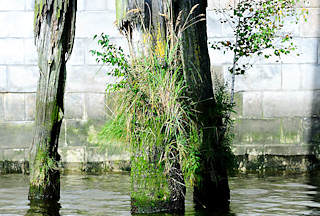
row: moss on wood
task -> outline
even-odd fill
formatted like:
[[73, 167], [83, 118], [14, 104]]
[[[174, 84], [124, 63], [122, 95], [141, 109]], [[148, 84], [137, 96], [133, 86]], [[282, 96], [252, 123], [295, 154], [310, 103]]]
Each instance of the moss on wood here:
[[36, 103], [35, 132], [31, 154], [30, 163], [31, 161], [29, 199], [59, 199], [60, 190], [59, 192], [60, 185], [59, 180], [60, 174], [57, 168], [57, 163], [60, 159], [58, 152], [58, 143], [64, 108], [63, 102], [66, 74], [65, 64], [67, 60], [64, 56], [70, 56], [74, 40], [76, 5], [77, 0], [35, 0], [34, 29], [35, 41], [38, 53], [38, 63], [40, 71], [40, 76], [38, 86]]

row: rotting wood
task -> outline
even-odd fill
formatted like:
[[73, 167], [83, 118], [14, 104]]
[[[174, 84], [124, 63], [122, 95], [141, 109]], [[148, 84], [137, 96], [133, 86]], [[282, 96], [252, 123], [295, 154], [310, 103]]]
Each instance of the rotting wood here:
[[61, 125], [64, 115], [64, 106], [63, 102], [66, 76], [66, 63], [71, 54], [73, 46], [75, 34], [75, 27], [77, 0], [35, 0], [34, 27], [34, 36], [38, 54], [38, 63], [40, 74], [37, 91], [34, 139], [30, 151], [30, 177], [29, 200], [59, 200], [60, 196], [60, 173], [58, 169], [58, 162], [60, 159], [58, 152], [58, 143]]

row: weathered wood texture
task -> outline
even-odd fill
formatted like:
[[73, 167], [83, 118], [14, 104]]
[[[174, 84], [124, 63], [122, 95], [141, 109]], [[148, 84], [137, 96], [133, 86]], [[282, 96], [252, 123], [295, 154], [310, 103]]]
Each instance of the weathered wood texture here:
[[58, 143], [60, 130], [64, 112], [64, 107], [63, 103], [66, 74], [66, 62], [70, 56], [73, 47], [75, 32], [75, 25], [77, 0], [35, 0], [34, 27], [34, 32], [35, 42], [38, 53], [38, 64], [40, 72], [40, 77], [38, 83], [36, 106], [35, 132], [30, 154], [31, 169], [30, 172], [30, 180], [29, 199], [51, 199], [58, 200], [60, 197], [60, 175], [57, 162], [61, 159], [58, 153]]
[[[154, 46], [156, 46], [158, 41], [162, 40], [165, 41], [166, 35], [166, 21], [164, 17], [160, 15], [164, 13], [167, 9], [167, 0], [159, 0], [155, 1], [149, 0], [117, 0], [116, 3], [117, 23], [120, 31], [127, 36], [128, 41], [131, 54], [134, 57], [138, 57], [147, 54], [147, 49], [146, 45], [150, 45], [148, 40], [146, 44], [146, 40], [150, 39], [149, 36], [151, 36], [153, 41]], [[149, 32], [147, 31], [154, 32], [150, 35], [145, 33]]]
[[[219, 132], [221, 125], [221, 119], [214, 112], [215, 103], [210, 67], [210, 61], [208, 53], [206, 21], [202, 21], [192, 25], [182, 33], [182, 56], [184, 71], [184, 75], [187, 85], [187, 95], [197, 104], [195, 109], [199, 111], [198, 120], [199, 127], [202, 131], [203, 135], [201, 150], [201, 167], [199, 171], [200, 180], [194, 188], [194, 200], [198, 208], [228, 208], [230, 195], [226, 168], [222, 160], [218, 160], [216, 156], [223, 153], [219, 136]], [[195, 5], [199, 4], [190, 16], [189, 20], [201, 14], [206, 15], [207, 0], [183, 0], [185, 1], [174, 0], [174, 11], [177, 17], [180, 11], [184, 11], [182, 22], [184, 22], [188, 14]]]

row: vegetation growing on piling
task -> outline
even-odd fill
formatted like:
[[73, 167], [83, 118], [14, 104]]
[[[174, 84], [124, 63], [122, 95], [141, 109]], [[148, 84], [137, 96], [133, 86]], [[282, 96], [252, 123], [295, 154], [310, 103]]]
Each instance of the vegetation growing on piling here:
[[[196, 42], [193, 51], [195, 56], [193, 68], [189, 68], [190, 63], [183, 64], [183, 61], [188, 61], [182, 53], [185, 48], [181, 40], [184, 31], [199, 22], [204, 21], [204, 14], [195, 13], [199, 4], [194, 4], [189, 14], [183, 12], [177, 13], [175, 18], [170, 14], [170, 10], [161, 15], [167, 20], [166, 27], [166, 38], [164, 38], [158, 24], [152, 29], [143, 28], [143, 53], [136, 55], [130, 59], [124, 53], [122, 49], [112, 44], [106, 34], [99, 35], [98, 43], [103, 51], [91, 51], [97, 58], [97, 62], [102, 62], [114, 66], [113, 70], [107, 74], [117, 78], [117, 82], [107, 86], [107, 93], [118, 93], [117, 107], [114, 118], [107, 123], [105, 129], [101, 135], [107, 140], [118, 140], [127, 141], [130, 145], [132, 156], [131, 160], [132, 164], [131, 177], [133, 182], [131, 195], [134, 205], [147, 207], [151, 203], [161, 209], [166, 211], [171, 200], [177, 200], [176, 196], [180, 193], [183, 197], [178, 199], [184, 200], [185, 182], [191, 185], [200, 184], [205, 167], [203, 161], [217, 161], [222, 164], [233, 164], [233, 158], [230, 146], [232, 136], [229, 136], [231, 119], [229, 114], [233, 109], [233, 105], [229, 101], [224, 84], [216, 88], [217, 93], [213, 96], [210, 76], [210, 70], [202, 66], [201, 50], [207, 48], [205, 40], [205, 47], [200, 48], [200, 41]], [[213, 150], [211, 145], [218, 142], [220, 147]], [[200, 75], [197, 67], [201, 68], [205, 75]], [[133, 10], [129, 13], [140, 13], [140, 10]], [[212, 119], [219, 123], [219, 127], [213, 123]], [[219, 140], [209, 140], [214, 136]], [[201, 118], [210, 118], [209, 122]], [[189, 34], [184, 34], [185, 40]], [[201, 86], [210, 83], [202, 89]], [[202, 83], [201, 78], [207, 79]], [[199, 117], [204, 110], [208, 110]], [[203, 137], [204, 129], [207, 133]], [[208, 146], [204, 147], [204, 140]], [[140, 21], [141, 26], [145, 22]], [[201, 92], [195, 92], [197, 88]], [[203, 124], [204, 120], [209, 124]]]

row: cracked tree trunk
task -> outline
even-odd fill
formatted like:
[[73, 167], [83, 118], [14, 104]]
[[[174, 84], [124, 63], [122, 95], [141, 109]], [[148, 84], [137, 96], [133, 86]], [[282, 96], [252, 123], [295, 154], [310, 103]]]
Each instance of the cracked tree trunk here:
[[[208, 54], [206, 22], [203, 21], [193, 24], [182, 33], [182, 45], [181, 49], [183, 57], [184, 76], [188, 87], [187, 93], [196, 105], [195, 109], [200, 112], [197, 117], [199, 129], [201, 130], [203, 135], [201, 147], [201, 166], [198, 172], [200, 179], [195, 185], [194, 190], [194, 201], [197, 208], [216, 209], [227, 209], [229, 206], [230, 193], [228, 184], [227, 171], [225, 164], [216, 156], [223, 155], [223, 150], [220, 135], [222, 120], [214, 111], [215, 104], [212, 80], [210, 69], [210, 59]], [[207, 0], [183, 0], [185, 1], [174, 0], [174, 10], [177, 18], [179, 11], [185, 11], [183, 18], [185, 20], [188, 13], [195, 5], [200, 4], [191, 15], [189, 19], [195, 17], [200, 14], [206, 15]]]
[[61, 125], [64, 113], [64, 107], [63, 103], [66, 74], [66, 63], [71, 54], [73, 46], [75, 33], [75, 24], [77, 0], [35, 0], [34, 27], [34, 32], [35, 42], [38, 53], [38, 64], [40, 72], [40, 77], [38, 83], [36, 102], [36, 107], [35, 128], [34, 137], [30, 152], [30, 177], [29, 200], [59, 200], [60, 196], [60, 173], [58, 169], [58, 162], [60, 159], [58, 152], [58, 143]]

